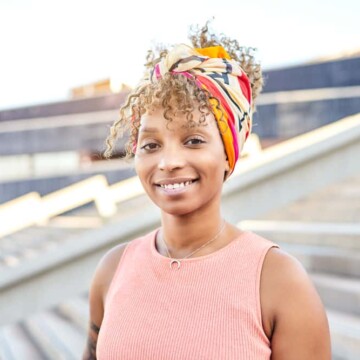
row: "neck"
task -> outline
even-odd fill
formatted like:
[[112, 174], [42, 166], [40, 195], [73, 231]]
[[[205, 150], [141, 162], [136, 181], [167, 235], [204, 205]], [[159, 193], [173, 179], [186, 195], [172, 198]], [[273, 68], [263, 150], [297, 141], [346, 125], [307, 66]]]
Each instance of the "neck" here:
[[[217, 213], [209, 214], [201, 214], [197, 213], [186, 216], [175, 216], [164, 213], [162, 215], [162, 231], [157, 245], [160, 252], [166, 254], [166, 248], [163, 241], [165, 239], [166, 243], [171, 255], [178, 258], [186, 256], [203, 245], [217, 235], [223, 224], [223, 220], [219, 210]], [[209, 248], [204, 248], [205, 252], [210, 250], [212, 244], [209, 244]], [[219, 242], [221, 235], [213, 242]], [[199, 254], [203, 250], [199, 250]]]

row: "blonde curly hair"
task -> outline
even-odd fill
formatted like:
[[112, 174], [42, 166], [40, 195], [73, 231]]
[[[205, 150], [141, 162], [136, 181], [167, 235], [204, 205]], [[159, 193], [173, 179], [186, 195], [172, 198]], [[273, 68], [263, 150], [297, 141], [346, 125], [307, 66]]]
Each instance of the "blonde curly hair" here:
[[[188, 78], [181, 74], [172, 74], [168, 73], [155, 83], [148, 83], [144, 86], [140, 84], [135, 90], [130, 93], [124, 105], [120, 108], [119, 117], [110, 128], [110, 133], [106, 140], [106, 149], [103, 156], [108, 159], [112, 156], [116, 140], [127, 133], [129, 137], [125, 145], [126, 158], [132, 158], [137, 140], [141, 117], [146, 112], [160, 106], [164, 109], [164, 117], [170, 123], [174, 113], [179, 112], [185, 115], [190, 127], [206, 124], [206, 115], [213, 111], [210, 100], [215, 100], [218, 105], [217, 109], [221, 110], [219, 100], [211, 95], [207, 90], [199, 88], [193, 79]], [[252, 110], [255, 111], [255, 101], [263, 86], [262, 68], [253, 55], [255, 48], [240, 46], [237, 40], [231, 39], [223, 34], [219, 36], [209, 32], [208, 21], [205, 26], [201, 28], [197, 26], [190, 29], [189, 38], [194, 48], [202, 48], [220, 45], [227, 51], [231, 58], [238, 62], [250, 80], [252, 92]], [[149, 73], [160, 60], [167, 55], [168, 49], [159, 46], [155, 51], [149, 49], [146, 59], [144, 78], [147, 78]], [[193, 119], [193, 111], [197, 107], [201, 114], [200, 119]]]

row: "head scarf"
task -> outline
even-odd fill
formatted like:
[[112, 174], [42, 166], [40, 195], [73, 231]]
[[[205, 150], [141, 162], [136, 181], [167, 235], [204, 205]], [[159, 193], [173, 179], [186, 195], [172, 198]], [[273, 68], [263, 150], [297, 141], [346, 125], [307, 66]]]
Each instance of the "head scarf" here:
[[195, 80], [198, 87], [205, 89], [214, 97], [220, 101], [220, 111], [216, 100], [211, 100], [212, 109], [219, 127], [230, 168], [229, 175], [233, 172], [237, 160], [247, 138], [251, 131], [252, 123], [251, 104], [252, 100], [251, 91], [251, 85], [249, 80], [245, 73], [236, 61], [232, 60], [224, 48], [220, 46], [216, 46], [205, 48], [192, 48], [186, 45], [182, 44], [175, 47], [158, 63], [155, 66], [150, 75], [150, 81], [155, 82], [169, 72], [182, 74], [187, 77]]

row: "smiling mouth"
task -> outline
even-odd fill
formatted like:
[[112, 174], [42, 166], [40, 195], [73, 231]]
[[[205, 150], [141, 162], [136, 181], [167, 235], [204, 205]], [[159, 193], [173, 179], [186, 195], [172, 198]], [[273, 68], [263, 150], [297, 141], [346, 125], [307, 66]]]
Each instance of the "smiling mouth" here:
[[159, 184], [156, 186], [162, 187], [160, 188], [172, 190], [187, 188], [186, 187], [192, 184], [198, 180], [192, 180], [188, 181], [182, 182], [170, 184]]

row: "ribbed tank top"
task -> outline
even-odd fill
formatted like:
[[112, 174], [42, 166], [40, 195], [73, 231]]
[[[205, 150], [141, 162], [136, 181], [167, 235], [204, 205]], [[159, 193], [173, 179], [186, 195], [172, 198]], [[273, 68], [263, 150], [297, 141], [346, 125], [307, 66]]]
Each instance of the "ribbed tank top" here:
[[260, 277], [263, 261], [268, 250], [279, 245], [251, 232], [244, 232], [224, 247], [210, 254], [182, 260], [180, 269], [169, 268], [169, 259], [158, 252], [155, 245], [156, 230], [147, 235], [129, 242], [123, 253], [109, 289], [104, 306], [104, 316], [97, 343], [97, 358], [101, 360], [119, 359], [124, 360], [213, 360], [261, 360], [270, 359], [271, 353], [270, 343], [262, 327], [260, 299]]

